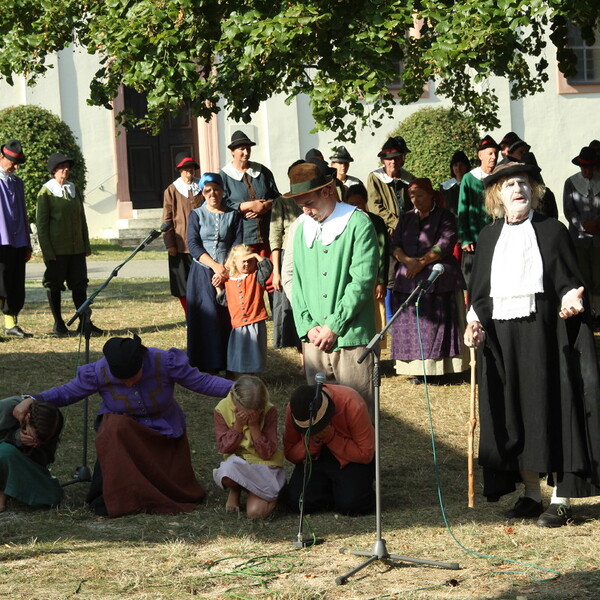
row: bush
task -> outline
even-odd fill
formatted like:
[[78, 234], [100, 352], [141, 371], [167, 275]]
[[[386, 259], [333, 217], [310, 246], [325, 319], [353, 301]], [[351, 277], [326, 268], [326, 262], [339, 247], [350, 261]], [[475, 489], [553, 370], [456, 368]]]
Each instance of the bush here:
[[18, 170], [18, 175], [23, 179], [28, 213], [31, 223], [35, 222], [37, 196], [42, 186], [51, 176], [47, 170], [47, 159], [52, 153], [60, 152], [74, 159], [75, 165], [69, 177], [84, 195], [86, 184], [86, 168], [82, 153], [69, 126], [56, 115], [44, 108], [34, 105], [19, 105], [0, 110], [0, 146], [13, 138], [20, 141], [27, 160]]
[[426, 177], [430, 178], [435, 189], [442, 182], [450, 178], [450, 160], [455, 151], [462, 149], [472, 162], [473, 167], [477, 165], [476, 149], [480, 140], [480, 135], [476, 126], [471, 120], [455, 109], [435, 108], [424, 108], [414, 113], [409, 117], [402, 121], [392, 135], [401, 135], [405, 140], [411, 152], [407, 155], [405, 168], [416, 177]]

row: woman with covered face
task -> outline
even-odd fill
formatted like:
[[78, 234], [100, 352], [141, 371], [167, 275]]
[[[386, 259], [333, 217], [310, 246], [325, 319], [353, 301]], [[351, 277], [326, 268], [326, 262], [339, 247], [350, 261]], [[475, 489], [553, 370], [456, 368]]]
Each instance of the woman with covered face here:
[[[540, 527], [559, 527], [572, 521], [570, 498], [600, 495], [600, 384], [587, 294], [584, 289], [573, 246], [564, 224], [534, 211], [544, 189], [535, 181], [538, 170], [534, 165], [510, 162], [499, 165], [484, 181], [486, 188], [485, 208], [493, 221], [481, 231], [469, 288], [470, 306], [464, 343], [478, 348], [478, 371], [481, 427], [479, 459], [484, 475], [484, 493], [491, 502], [513, 491], [517, 482], [524, 483], [524, 493], [506, 516], [510, 518], [536, 518]], [[539, 475], [544, 473], [553, 489], [550, 505], [543, 511]]]
[[219, 304], [216, 299], [217, 287], [221, 286], [228, 277], [225, 261], [232, 247], [242, 242], [242, 229], [240, 213], [223, 204], [223, 181], [218, 173], [204, 173], [199, 184], [205, 202], [189, 214], [187, 236], [188, 247], [193, 260], [188, 279], [186, 295], [187, 299], [187, 348], [190, 364], [204, 371], [215, 373], [226, 369], [228, 340], [231, 329], [231, 321], [227, 308]]

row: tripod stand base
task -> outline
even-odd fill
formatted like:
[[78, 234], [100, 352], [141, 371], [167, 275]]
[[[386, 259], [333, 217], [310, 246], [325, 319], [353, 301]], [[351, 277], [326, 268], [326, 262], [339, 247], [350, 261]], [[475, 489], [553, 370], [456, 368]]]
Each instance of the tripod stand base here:
[[[350, 577], [377, 560], [395, 560], [406, 563], [410, 563], [443, 568], [453, 570], [460, 570], [459, 563], [448, 563], [388, 554], [384, 539], [378, 539], [375, 542], [371, 551], [366, 551], [354, 550], [349, 553], [359, 556], [365, 556], [370, 557], [364, 562], [345, 574], [340, 576], [335, 579], [337, 585], [344, 585]], [[342, 547], [339, 552], [344, 553], [349, 551]]]
[[88, 466], [79, 466], [81, 467], [76, 467], [76, 471], [73, 475], [71, 480], [61, 484], [62, 487], [78, 483], [91, 482], [92, 478], [91, 476], [91, 472]]
[[310, 538], [308, 539], [304, 539], [292, 542], [292, 546], [299, 548], [304, 548], [322, 544], [325, 540], [321, 538]]

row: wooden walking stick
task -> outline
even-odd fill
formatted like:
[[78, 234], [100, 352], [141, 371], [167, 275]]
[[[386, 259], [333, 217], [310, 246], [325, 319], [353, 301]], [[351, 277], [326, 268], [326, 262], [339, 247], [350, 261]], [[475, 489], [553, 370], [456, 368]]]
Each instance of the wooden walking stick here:
[[474, 435], [477, 423], [476, 400], [477, 389], [476, 372], [476, 348], [470, 348], [471, 383], [470, 396], [470, 414], [468, 426], [468, 508], [474, 508], [475, 504], [475, 491], [474, 468]]

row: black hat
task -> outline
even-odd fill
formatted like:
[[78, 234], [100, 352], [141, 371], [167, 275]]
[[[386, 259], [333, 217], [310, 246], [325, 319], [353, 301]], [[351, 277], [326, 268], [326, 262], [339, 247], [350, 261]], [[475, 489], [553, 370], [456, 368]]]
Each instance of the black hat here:
[[304, 433], [308, 430], [310, 423], [310, 406], [313, 401], [315, 402], [313, 418], [311, 428], [311, 434], [315, 435], [322, 431], [329, 423], [335, 411], [335, 405], [324, 389], [319, 398], [315, 398], [317, 385], [302, 385], [295, 389], [292, 393], [290, 400], [290, 410], [294, 426], [300, 433]]
[[408, 148], [404, 139], [400, 135], [395, 137], [391, 137], [383, 144], [381, 151], [376, 155], [380, 158], [393, 158], [411, 152]]
[[290, 181], [290, 191], [282, 195], [285, 197], [293, 197], [319, 190], [332, 182], [333, 176], [324, 172], [320, 166], [314, 163], [308, 162], [299, 162], [290, 168], [288, 173]]
[[578, 156], [572, 159], [572, 163], [578, 166], [594, 166], [600, 163], [600, 158], [594, 149], [588, 146], [582, 148]]
[[250, 140], [245, 133], [237, 129], [232, 135], [230, 144], [228, 146], [229, 149], [232, 150], [238, 147], [243, 146], [254, 146], [257, 144]]
[[69, 167], [72, 168], [74, 164], [74, 159], [68, 157], [61, 153], [54, 153], [48, 158], [47, 165], [48, 170], [52, 175], [56, 169], [58, 165], [64, 162], [69, 162]]
[[14, 163], [18, 164], [22, 164], [26, 161], [26, 157], [23, 153], [22, 148], [20, 141], [14, 139], [9, 141], [1, 147], [0, 151], [7, 159]]
[[484, 186], [487, 188], [494, 183], [504, 178], [519, 174], [526, 174], [539, 181], [540, 168], [535, 165], [523, 163], [524, 162], [507, 161], [499, 164], [496, 166], [491, 174], [483, 179]]
[[510, 145], [508, 153], [509, 155], [516, 150], [522, 147], [526, 147], [528, 151], [532, 147], [523, 140], [519, 139], [517, 139]]
[[321, 151], [315, 148], [311, 148], [306, 152], [305, 156], [305, 160], [309, 162], [313, 162], [316, 160], [324, 161], [324, 157]]
[[127, 338], [115, 337], [108, 340], [103, 347], [103, 353], [108, 363], [111, 374], [118, 379], [128, 379], [136, 375], [142, 367], [145, 351], [145, 347], [142, 345], [140, 337], [134, 334], [133, 338]]
[[478, 147], [477, 150], [478, 152], [482, 150], [484, 150], [488, 148], [494, 148], [499, 151], [500, 147], [490, 135], [486, 135], [480, 142]]
[[191, 167], [195, 169], [199, 169], [200, 167], [199, 163], [195, 161], [195, 159], [191, 157], [177, 155], [176, 159], [177, 163], [175, 168], [180, 169]]
[[504, 136], [500, 142], [500, 146], [506, 146], [510, 147], [513, 143], [520, 139], [518, 135], [514, 132], [511, 131], [504, 135]]
[[353, 162], [354, 160], [348, 151], [344, 146], [333, 147], [333, 153], [330, 157], [331, 162], [346, 163]]

